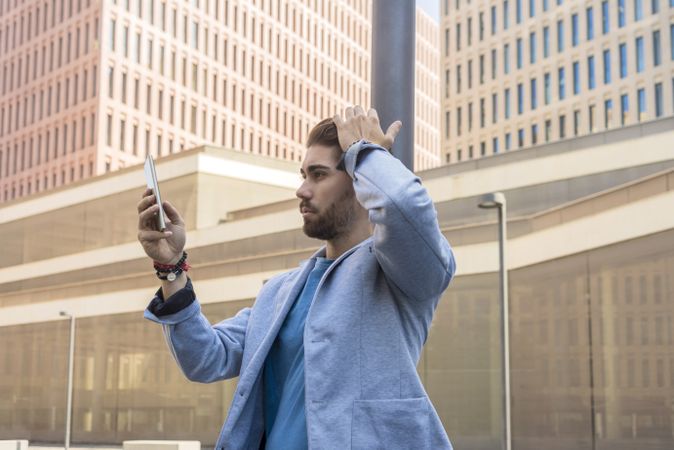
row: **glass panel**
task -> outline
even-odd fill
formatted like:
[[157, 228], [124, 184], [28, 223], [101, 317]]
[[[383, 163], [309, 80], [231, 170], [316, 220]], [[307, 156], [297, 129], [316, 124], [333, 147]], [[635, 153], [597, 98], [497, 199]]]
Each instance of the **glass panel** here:
[[455, 448], [468, 448], [478, 450], [489, 450], [501, 447], [503, 428], [503, 408], [502, 391], [500, 314], [498, 288], [498, 274], [457, 277], [452, 283], [452, 287], [445, 292], [438, 306], [431, 331], [418, 367], [428, 393], [444, 425]]

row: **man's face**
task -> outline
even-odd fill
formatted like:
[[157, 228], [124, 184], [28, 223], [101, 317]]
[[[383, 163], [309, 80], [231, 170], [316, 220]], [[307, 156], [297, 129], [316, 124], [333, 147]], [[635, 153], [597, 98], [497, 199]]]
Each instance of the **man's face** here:
[[300, 209], [304, 222], [303, 231], [307, 236], [323, 240], [331, 240], [349, 231], [356, 217], [356, 208], [358, 204], [353, 187], [352, 180], [347, 173], [336, 168], [339, 162], [340, 152], [333, 148], [320, 145], [314, 145], [308, 148], [300, 172], [304, 180], [296, 192], [296, 196], [301, 200]]

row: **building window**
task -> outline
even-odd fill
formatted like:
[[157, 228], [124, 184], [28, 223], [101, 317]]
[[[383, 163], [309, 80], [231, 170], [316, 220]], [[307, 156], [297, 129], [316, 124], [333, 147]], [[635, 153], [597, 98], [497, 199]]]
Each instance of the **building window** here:
[[492, 124], [496, 124], [498, 117], [498, 109], [497, 105], [498, 103], [497, 94], [493, 92], [492, 97]]
[[588, 89], [592, 90], [596, 87], [595, 80], [595, 63], [594, 56], [589, 56], [587, 60], [588, 68]]
[[523, 113], [523, 104], [524, 100], [523, 99], [524, 95], [523, 88], [523, 84], [518, 82], [517, 87], [517, 111], [518, 115]]
[[457, 120], [456, 125], [457, 123], [457, 136], [459, 136], [461, 135], [462, 127], [462, 108], [458, 106], [456, 116]]
[[653, 65], [656, 67], [661, 64], [661, 46], [660, 31], [656, 30], [652, 32], [653, 50]]
[[497, 23], [496, 6], [492, 6], [491, 9], [491, 33], [492, 35], [496, 34], [497, 30]]
[[621, 110], [621, 125], [624, 125], [628, 123], [629, 104], [628, 100], [628, 96], [627, 94], [623, 94], [620, 98]]
[[109, 37], [109, 46], [110, 50], [114, 52], [115, 50], [115, 38], [116, 24], [116, 20], [111, 18], [110, 22]]
[[574, 47], [578, 45], [579, 43], [579, 27], [578, 14], [573, 14], [571, 18], [572, 20], [572, 46]]
[[517, 24], [521, 23], [522, 19], [522, 0], [515, 0], [516, 2], [516, 22]]
[[674, 60], [674, 24], [671, 24], [670, 27], [670, 54], [671, 52], [670, 59], [673, 60]]
[[638, 120], [643, 121], [647, 119], [646, 110], [646, 96], [644, 87], [637, 90], [638, 110]]
[[561, 139], [565, 138], [566, 133], [565, 126], [566, 122], [565, 121], [565, 115], [560, 115], [559, 118], [559, 138]]
[[497, 53], [496, 49], [492, 49], [491, 52], [491, 76], [492, 80], [496, 80], [497, 68]]
[[537, 124], [533, 124], [531, 127], [531, 145], [535, 145], [537, 144], [538, 126]]
[[505, 136], [505, 149], [506, 151], [510, 150], [511, 146], [511, 133], [506, 133]]
[[655, 14], [659, 12], [659, 0], [651, 0], [651, 9], [653, 14]]
[[546, 105], [550, 104], [551, 100], [551, 77], [550, 73], [545, 73], [544, 76], [544, 99], [545, 105]]
[[577, 62], [573, 62], [572, 66], [573, 74], [573, 91], [574, 95], [576, 95], [580, 93], [580, 75], [579, 62], [575, 61]]
[[456, 40], [455, 38], [456, 45], [456, 49], [458, 52], [461, 48], [461, 25], [460, 23], [456, 25]]
[[114, 92], [114, 69], [113, 67], [109, 67], [108, 72], [108, 93], [110, 98], [113, 98]]
[[636, 57], [637, 69], [637, 73], [640, 73], [644, 71], [645, 64], [644, 59], [644, 48], [643, 37], [636, 37]]
[[547, 120], [545, 120], [545, 142], [549, 142], [551, 138], [551, 131], [552, 127], [551, 120], [549, 119]]
[[543, 57], [546, 58], [549, 56], [549, 47], [550, 41], [549, 32], [549, 28], [550, 27], [546, 26], [543, 29]]
[[107, 115], [106, 137], [106, 145], [108, 146], [112, 146], [112, 116], [109, 112]]
[[608, 49], [603, 51], [603, 78], [604, 84], [609, 84], [611, 81], [611, 68], [610, 49], [609, 51]]
[[607, 99], [604, 103], [604, 126], [606, 129], [610, 128], [612, 121], [612, 115], [613, 103], [611, 99]]
[[604, 0], [601, 5], [602, 9], [602, 32], [603, 34], [607, 34], [609, 32], [610, 28], [610, 17], [609, 4], [608, 0]]
[[530, 59], [530, 63], [533, 64], [536, 62], [536, 45], [535, 32], [531, 32], [529, 36], [529, 47]]
[[634, 0], [634, 20], [637, 21], [641, 20], [643, 17], [643, 4], [642, 0]]
[[510, 88], [506, 88], [504, 92], [504, 109], [505, 119], [511, 118], [510, 117]]
[[655, 100], [655, 111], [656, 117], [661, 117], [663, 114], [663, 96], [662, 83], [656, 83], [654, 88]]
[[623, 43], [619, 45], [620, 70], [620, 77], [621, 79], [626, 77], [627, 75], [627, 48], [625, 43]]
[[509, 27], [509, 4], [508, 0], [504, 0], [503, 3], [503, 27], [506, 31]]
[[494, 137], [492, 140], [492, 150], [494, 154], [497, 154], [499, 151], [499, 142], [497, 137]]
[[563, 67], [562, 67], [558, 69], [558, 94], [559, 100], [563, 100], [565, 97], [565, 71]]
[[519, 38], [516, 41], [516, 53], [517, 69], [521, 69], [522, 67], [522, 40], [523, 39]]
[[588, 108], [588, 113], [589, 131], [592, 132], [596, 131], [595, 128], [595, 105], [590, 105]]
[[[510, 48], [509, 44], [504, 44], [503, 56], [504, 74], [509, 74], [510, 70], [510, 61], [509, 52]], [[674, 25], [672, 29], [672, 35], [674, 40]], [[673, 55], [672, 59], [674, 60], [674, 49], [673, 51]]]
[[557, 24], [557, 50], [560, 54], [564, 49], [564, 34], [563, 21], [558, 19]]
[[626, 22], [625, 17], [626, 17], [625, 12], [625, 0], [617, 0], [618, 4], [617, 12], [618, 16], [618, 27], [621, 28], [625, 26]]
[[530, 101], [531, 109], [534, 110], [537, 108], [537, 91], [536, 86], [537, 88], [536, 78], [532, 78], [530, 81]]
[[522, 148], [524, 145], [524, 129], [520, 128], [517, 133], [518, 139], [518, 148]]
[[587, 39], [588, 41], [593, 39], [594, 37], [594, 25], [593, 8], [589, 6], [586, 10], [586, 31]]
[[580, 110], [574, 110], [574, 136], [576, 136], [579, 134], [580, 120]]

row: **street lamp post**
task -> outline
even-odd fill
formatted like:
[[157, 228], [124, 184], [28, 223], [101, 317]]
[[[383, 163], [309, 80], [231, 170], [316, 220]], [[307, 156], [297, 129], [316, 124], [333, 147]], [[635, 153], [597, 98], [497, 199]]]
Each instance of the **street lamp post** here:
[[61, 310], [60, 316], [70, 318], [70, 330], [69, 347], [68, 370], [67, 402], [66, 411], [65, 449], [65, 450], [69, 450], [70, 446], [71, 432], [72, 406], [73, 382], [74, 351], [75, 325], [75, 316]]
[[502, 321], [501, 325], [502, 337], [502, 355], [504, 400], [505, 438], [505, 450], [511, 450], [512, 446], [511, 425], [511, 406], [510, 383], [509, 309], [508, 290], [508, 278], [506, 264], [506, 251], [505, 247], [506, 235], [506, 198], [502, 192], [488, 193], [481, 197], [478, 207], [486, 209], [498, 208], [499, 234], [499, 288], [501, 304]]

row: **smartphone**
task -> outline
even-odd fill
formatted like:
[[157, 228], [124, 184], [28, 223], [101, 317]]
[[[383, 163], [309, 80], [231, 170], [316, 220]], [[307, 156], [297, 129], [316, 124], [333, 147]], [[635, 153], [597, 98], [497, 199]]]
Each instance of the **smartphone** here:
[[148, 154], [145, 161], [144, 168], [144, 173], [147, 185], [147, 187], [151, 189], [156, 198], [156, 201], [159, 206], [159, 211], [157, 215], [157, 226], [160, 231], [164, 231], [166, 228], [166, 222], [161, 198], [158, 184], [154, 162], [152, 155]]

